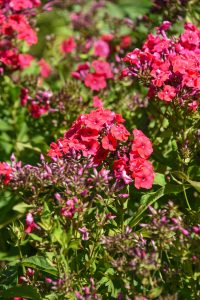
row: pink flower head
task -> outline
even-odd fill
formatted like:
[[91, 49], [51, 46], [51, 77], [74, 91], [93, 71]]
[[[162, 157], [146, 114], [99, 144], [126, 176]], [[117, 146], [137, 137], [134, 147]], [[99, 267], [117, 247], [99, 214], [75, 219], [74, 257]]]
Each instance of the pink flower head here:
[[26, 68], [30, 66], [32, 61], [34, 60], [33, 56], [29, 54], [19, 54], [19, 65], [21, 69], [22, 69]]
[[165, 85], [163, 91], [162, 89], [159, 93], [158, 91], [158, 97], [162, 100], [167, 102], [171, 102], [176, 95], [176, 91], [174, 87], [169, 85]]
[[0, 162], [0, 179], [2, 176], [3, 180], [3, 182], [6, 186], [10, 181], [11, 179], [12, 169], [10, 165], [4, 162]]
[[33, 215], [30, 213], [29, 212], [26, 216], [26, 223], [25, 232], [27, 233], [31, 233], [34, 229], [35, 228], [39, 229], [39, 227], [34, 221]]
[[113, 78], [113, 74], [111, 70], [110, 64], [109, 63], [105, 61], [96, 60], [94, 61], [93, 61], [92, 65], [97, 75], [98, 74], [104, 76], [106, 78]]
[[133, 177], [135, 181], [134, 183], [136, 188], [138, 189], [142, 188], [149, 189], [151, 188], [154, 180], [154, 176], [153, 167], [151, 163], [145, 159], [142, 163], [140, 159], [138, 162], [138, 165], [136, 161], [136, 163], [135, 168], [132, 174], [132, 178]]
[[46, 60], [42, 58], [38, 63], [38, 64], [40, 67], [40, 75], [45, 78], [49, 77], [51, 75], [52, 71], [51, 66], [45, 61]]
[[88, 73], [85, 79], [85, 86], [90, 88], [90, 89], [94, 91], [98, 91], [102, 89], [106, 88], [107, 84], [106, 85], [105, 77], [100, 75], [96, 73]]
[[103, 108], [103, 104], [102, 99], [97, 96], [94, 96], [93, 99], [93, 107], [96, 108]]
[[11, 8], [16, 11], [18, 11], [26, 9], [31, 9], [40, 5], [41, 4], [39, 0], [11, 0], [9, 4], [10, 8]]
[[49, 107], [48, 103], [47, 105], [40, 104], [35, 102], [36, 101], [31, 101], [33, 102], [28, 106], [28, 110], [29, 110], [32, 116], [32, 117], [37, 118], [41, 117], [43, 115], [48, 112], [49, 108]]
[[157, 29], [159, 33], [161, 32], [162, 34], [163, 31], [167, 31], [171, 26], [171, 22], [167, 21], [163, 21], [163, 22]]
[[97, 40], [94, 44], [94, 55], [100, 57], [105, 57], [105, 58], [109, 55], [110, 51], [110, 49], [108, 43], [102, 40]]
[[67, 53], [71, 53], [76, 47], [76, 44], [73, 37], [69, 37], [69, 39], [65, 40], [61, 43], [61, 45], [60, 49], [63, 54]]
[[121, 48], [125, 49], [129, 47], [130, 47], [130, 46], [132, 42], [132, 40], [130, 36], [129, 35], [125, 35], [121, 37], [120, 46]]
[[119, 125], [115, 125], [111, 127], [111, 132], [112, 136], [116, 138], [117, 140], [122, 141], [126, 141], [130, 135], [130, 134], [123, 124], [117, 124]]
[[72, 77], [80, 80], [84, 80], [89, 72], [90, 66], [90, 64], [89, 63], [85, 63], [83, 64], [79, 64], [76, 71], [72, 72]]
[[114, 36], [112, 34], [106, 33], [101, 36], [101, 40], [106, 41], [104, 42], [109, 42], [113, 40]]
[[132, 143], [132, 152], [137, 158], [137, 156], [142, 158], [144, 159], [148, 159], [151, 154], [152, 154], [153, 150], [151, 141], [144, 135], [142, 131], [135, 129], [133, 130], [134, 138], [134, 139]]
[[195, 101], [192, 101], [192, 102], [188, 104], [189, 109], [195, 112], [197, 109], [199, 105], [199, 102]]
[[114, 151], [116, 150], [117, 145], [117, 141], [111, 134], [107, 134], [109, 135], [103, 137], [102, 142], [102, 146], [105, 150]]

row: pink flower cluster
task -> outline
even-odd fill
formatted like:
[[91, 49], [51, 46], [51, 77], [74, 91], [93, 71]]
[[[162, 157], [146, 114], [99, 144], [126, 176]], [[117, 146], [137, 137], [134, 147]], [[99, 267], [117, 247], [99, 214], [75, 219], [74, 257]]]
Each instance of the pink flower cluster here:
[[89, 88], [94, 91], [99, 91], [105, 88], [106, 88], [107, 84], [106, 80], [109, 79], [113, 78], [113, 74], [112, 71], [111, 66], [108, 62], [101, 60], [94, 60], [91, 64], [87, 63], [81, 64], [79, 64], [76, 71], [72, 73], [72, 77], [84, 81], [85, 86]]
[[55, 160], [59, 158], [67, 156], [74, 152], [79, 153], [84, 157], [89, 157], [93, 160], [93, 165], [99, 165], [104, 162], [107, 158], [110, 158], [109, 163], [113, 164], [114, 176], [117, 180], [122, 180], [126, 184], [130, 183], [134, 180], [135, 188], [144, 188], [148, 189], [152, 187], [154, 177], [153, 166], [148, 160], [153, 151], [152, 145], [149, 139], [144, 135], [142, 131], [135, 129], [133, 131], [133, 140], [129, 142], [128, 140], [130, 133], [122, 123], [125, 121], [122, 116], [106, 109], [99, 109], [91, 112], [91, 113], [82, 115], [74, 122], [72, 126], [65, 134], [63, 138], [61, 138], [56, 142], [51, 143], [51, 148], [48, 153], [51, 158]]
[[13, 68], [24, 68], [30, 65], [31, 61], [34, 60], [32, 56], [28, 54], [24, 54], [20, 53], [18, 48], [16, 45], [16, 40], [21, 40], [26, 42], [29, 46], [37, 43], [37, 36], [35, 30], [31, 27], [30, 23], [30, 19], [32, 14], [31, 10], [39, 6], [41, 2], [38, 0], [0, 0], [0, 33], [1, 37], [0, 46], [0, 62], [4, 65], [9, 66]]
[[10, 182], [11, 178], [12, 169], [10, 165], [4, 162], [0, 162], [0, 179], [2, 176], [3, 182], [6, 185]]
[[150, 34], [143, 46], [142, 50], [136, 48], [132, 52], [128, 53], [123, 60], [129, 64], [128, 68], [123, 71], [123, 76], [133, 76], [138, 78], [148, 86], [149, 90], [148, 95], [150, 99], [155, 97], [162, 101], [169, 102], [173, 101], [175, 105], [182, 105], [194, 111], [196, 111], [199, 104], [198, 100], [200, 89], [200, 31], [192, 23], [185, 23], [185, 31], [178, 37], [169, 38], [166, 34], [166, 30], [171, 26], [170, 22], [166, 21], [157, 29], [157, 34], [155, 35]]

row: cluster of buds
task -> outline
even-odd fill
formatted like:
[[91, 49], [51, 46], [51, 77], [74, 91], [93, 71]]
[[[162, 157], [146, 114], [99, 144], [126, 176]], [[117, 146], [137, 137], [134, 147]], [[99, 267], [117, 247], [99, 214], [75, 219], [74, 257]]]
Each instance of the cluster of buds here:
[[94, 280], [93, 278], [90, 278], [90, 286], [84, 286], [82, 289], [82, 293], [81, 293], [77, 291], [75, 293], [76, 299], [79, 300], [102, 300], [102, 298], [97, 292]]
[[176, 106], [182, 106], [189, 110], [196, 111], [199, 105], [198, 99], [200, 94], [200, 82], [199, 78], [200, 74], [199, 66], [200, 52], [200, 31], [192, 23], [185, 23], [185, 30], [177, 39], [176, 37], [170, 38], [166, 35], [166, 31], [171, 26], [171, 22], [165, 21], [161, 26], [157, 28], [157, 34], [155, 35], [150, 34], [143, 46], [142, 50], [136, 49], [126, 55], [124, 61], [128, 63], [128, 68], [123, 70], [123, 76], [131, 76], [136, 77], [149, 88], [148, 97], [160, 100], [168, 103], [172, 102]]
[[53, 109], [51, 109], [51, 99], [53, 95], [52, 92], [48, 91], [38, 91], [34, 98], [29, 95], [29, 90], [26, 88], [22, 88], [21, 91], [20, 98], [22, 107], [23, 106], [27, 106], [32, 116], [32, 117], [37, 118], [48, 112], [53, 111]]
[[[35, 270], [31, 268], [27, 268], [25, 271], [25, 273], [18, 278], [18, 284], [22, 285], [22, 289], [23, 287], [23, 285], [33, 284], [33, 282], [39, 287], [42, 289], [46, 288], [47, 289], [54, 290], [58, 290], [64, 284], [64, 280], [60, 278], [55, 278], [53, 279], [49, 277], [45, 277], [42, 273], [37, 274], [36, 278], [35, 275]], [[25, 300], [28, 298], [16, 297], [11, 298], [14, 300]]]
[[[124, 232], [111, 237], [102, 236], [101, 242], [108, 251], [110, 253], [115, 253], [115, 257], [113, 258], [112, 263], [113, 267], [119, 271], [126, 270], [126, 272], [132, 271], [134, 270], [139, 275], [145, 276], [149, 274], [148, 270], [155, 270], [160, 267], [160, 261], [156, 252], [151, 248], [148, 249], [148, 242], [142, 235], [138, 235], [134, 233], [130, 227], [126, 227]], [[142, 269], [139, 265], [143, 264]]]
[[162, 14], [168, 20], [176, 22], [177, 18], [185, 17], [190, 1], [191, 0], [152, 0], [153, 4], [153, 7], [151, 8], [151, 12], [155, 14], [156, 13], [160, 15]]
[[187, 239], [194, 235], [196, 239], [200, 233], [200, 225], [189, 226], [185, 224], [184, 220], [181, 215], [178, 211], [176, 206], [170, 201], [165, 209], [160, 209], [156, 210], [150, 206], [149, 209], [150, 214], [149, 215], [151, 221], [147, 224], [140, 224], [140, 226], [144, 228], [152, 234], [152, 239], [154, 235], [157, 240], [159, 236], [159, 245], [165, 248], [166, 246], [173, 245], [176, 241], [178, 236], [180, 242], [184, 244]]
[[[126, 227], [123, 233], [112, 236], [102, 236], [101, 242], [110, 255], [110, 259], [113, 267], [124, 279], [125, 290], [128, 295], [132, 295], [134, 289], [132, 283], [132, 275], [134, 271], [134, 278], [141, 282], [141, 286], [145, 291], [145, 296], [149, 299], [145, 285], [150, 283], [153, 275], [154, 278], [153, 285], [161, 286], [164, 281], [167, 285], [173, 282], [173, 278], [177, 276], [177, 271], [184, 275], [185, 269], [185, 261], [191, 264], [195, 270], [199, 268], [199, 249], [200, 227], [195, 219], [189, 221], [184, 219], [180, 210], [171, 201], [162, 209], [155, 209], [149, 206], [149, 220], [146, 216], [147, 223], [139, 225], [143, 228], [139, 233], [135, 233], [130, 227]], [[159, 276], [154, 275], [157, 273], [162, 275], [162, 284]], [[163, 257], [162, 253], [166, 253], [167, 260]], [[120, 299], [125, 299], [123, 294]], [[174, 264], [179, 267], [174, 268]], [[141, 234], [144, 232], [146, 237]], [[129, 299], [135, 299], [133, 296]]]

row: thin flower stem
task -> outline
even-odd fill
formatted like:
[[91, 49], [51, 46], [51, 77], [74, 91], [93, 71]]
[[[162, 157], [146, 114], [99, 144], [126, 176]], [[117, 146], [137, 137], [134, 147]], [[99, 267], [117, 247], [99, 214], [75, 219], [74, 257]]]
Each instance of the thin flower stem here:
[[188, 198], [186, 192], [185, 186], [183, 184], [183, 190], [186, 202], [189, 210], [191, 210], [191, 206], [190, 206]]

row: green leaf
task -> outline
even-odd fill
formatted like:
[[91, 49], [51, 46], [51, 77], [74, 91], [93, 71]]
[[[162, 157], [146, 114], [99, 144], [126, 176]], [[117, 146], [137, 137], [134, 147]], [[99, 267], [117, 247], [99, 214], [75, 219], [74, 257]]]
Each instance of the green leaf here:
[[31, 205], [29, 205], [23, 202], [16, 204], [12, 209], [15, 211], [22, 213], [22, 214], [26, 212], [27, 209], [31, 207]]
[[45, 257], [41, 256], [33, 256], [25, 259], [23, 259], [22, 264], [27, 267], [37, 268], [45, 272], [53, 275], [57, 275], [57, 271], [49, 262]]
[[41, 222], [37, 223], [44, 229], [47, 230], [47, 231], [51, 229], [52, 226], [51, 221], [51, 212], [49, 208], [47, 203], [45, 201], [44, 206], [44, 208], [42, 212], [41, 218]]
[[172, 174], [176, 176], [180, 179], [186, 180], [187, 181], [188, 180], [188, 176], [184, 173], [180, 171], [173, 171]]
[[[53, 300], [58, 300], [59, 298], [58, 299], [59, 296], [54, 293], [52, 295], [52, 293], [48, 295], [46, 295], [44, 299]], [[77, 299], [75, 297], [72, 299]], [[67, 299], [68, 299], [68, 298], [67, 297]]]
[[36, 241], [42, 242], [42, 238], [33, 233], [29, 233], [29, 238], [30, 238]]
[[200, 193], [200, 182], [195, 181], [191, 180], [187, 180], [191, 185], [193, 187]]
[[158, 287], [154, 288], [150, 291], [148, 296], [149, 296], [150, 299], [152, 299], [156, 298], [162, 293], [163, 287]]
[[2, 292], [1, 295], [5, 299], [9, 298], [9, 299], [13, 297], [25, 297], [29, 299], [38, 300], [42, 300], [42, 299], [36, 288], [31, 286], [25, 286], [21, 285], [19, 286], [13, 287]]
[[60, 223], [56, 221], [54, 224], [54, 228], [52, 230], [51, 234], [51, 238], [53, 243], [58, 242], [63, 248], [67, 248], [68, 246], [68, 242], [69, 244], [70, 239], [68, 235], [69, 234], [65, 232], [62, 228]]
[[74, 250], [78, 250], [80, 248], [80, 244], [81, 246], [80, 240], [75, 240], [77, 241], [72, 241], [69, 245], [69, 250], [70, 248]]
[[1, 131], [7, 131], [12, 130], [12, 126], [8, 124], [9, 123], [1, 119], [0, 120], [0, 127]]
[[154, 184], [155, 185], [163, 186], [166, 185], [165, 175], [164, 175], [160, 173], [155, 173]]
[[4, 252], [0, 252], [0, 261], [8, 261], [12, 262], [13, 261], [17, 261], [18, 257], [19, 256], [12, 256], [11, 254]]

